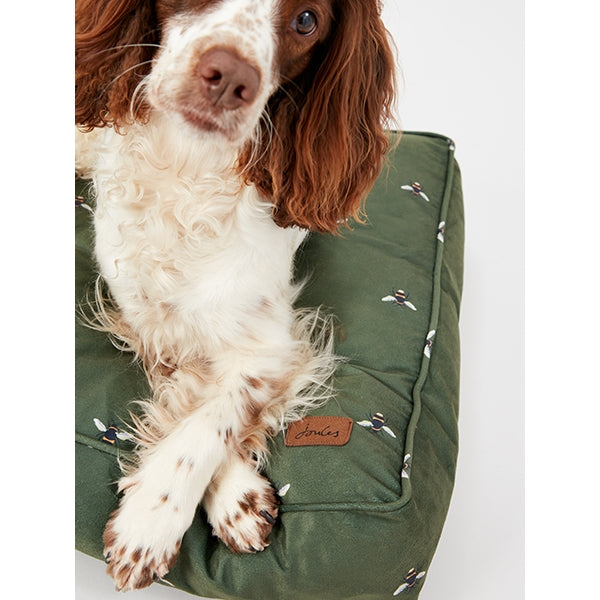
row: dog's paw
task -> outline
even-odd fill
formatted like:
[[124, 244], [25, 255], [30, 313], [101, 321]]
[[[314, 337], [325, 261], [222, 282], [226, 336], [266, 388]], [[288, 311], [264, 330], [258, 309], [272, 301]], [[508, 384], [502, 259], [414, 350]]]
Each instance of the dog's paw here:
[[166, 575], [176, 561], [181, 543], [179, 539], [171, 549], [159, 548], [155, 546], [137, 546], [121, 540], [121, 536], [116, 532], [114, 520], [117, 518], [113, 516], [106, 526], [103, 537], [104, 545], [104, 554], [107, 565], [107, 573], [114, 579], [116, 590], [125, 591], [144, 588], [161, 579]]
[[227, 471], [206, 494], [204, 505], [208, 519], [213, 528], [213, 533], [221, 539], [233, 553], [251, 553], [261, 551], [269, 545], [269, 536], [278, 516], [280, 501], [278, 495], [268, 480], [257, 473], [248, 465], [242, 464]]
[[168, 493], [157, 494], [145, 489], [142, 482], [130, 484], [117, 509], [112, 514], [105, 528], [103, 539], [105, 560], [107, 564], [107, 572], [114, 580], [117, 591], [125, 591], [143, 588], [164, 577], [176, 561], [180, 548], [183, 534], [189, 525], [189, 518], [183, 515], [181, 508]]

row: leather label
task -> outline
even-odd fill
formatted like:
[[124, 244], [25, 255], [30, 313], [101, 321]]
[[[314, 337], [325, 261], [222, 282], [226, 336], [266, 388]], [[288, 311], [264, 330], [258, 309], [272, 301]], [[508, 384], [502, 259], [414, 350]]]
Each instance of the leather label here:
[[285, 445], [293, 447], [298, 446], [343, 446], [348, 442], [352, 431], [353, 423], [352, 419], [346, 417], [332, 416], [308, 416], [300, 420], [292, 423], [288, 428], [285, 438]]

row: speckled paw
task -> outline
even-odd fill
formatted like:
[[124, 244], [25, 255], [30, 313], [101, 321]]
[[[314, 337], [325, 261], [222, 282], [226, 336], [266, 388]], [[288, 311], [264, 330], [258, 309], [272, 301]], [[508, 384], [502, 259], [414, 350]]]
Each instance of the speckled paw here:
[[261, 551], [269, 545], [269, 537], [278, 517], [280, 499], [268, 480], [249, 468], [243, 473], [238, 472], [232, 477], [230, 473], [212, 490], [208, 493], [204, 503], [209, 522], [213, 528], [213, 533], [217, 536], [235, 553], [249, 553]]
[[122, 540], [113, 527], [115, 517], [113, 512], [113, 517], [108, 523], [103, 534], [105, 560], [107, 564], [107, 573], [115, 580], [115, 586], [118, 591], [126, 591], [144, 588], [161, 579], [166, 575], [176, 561], [181, 544], [181, 540], [177, 541], [172, 548], [145, 546], [141, 545], [135, 546], [130, 545]]

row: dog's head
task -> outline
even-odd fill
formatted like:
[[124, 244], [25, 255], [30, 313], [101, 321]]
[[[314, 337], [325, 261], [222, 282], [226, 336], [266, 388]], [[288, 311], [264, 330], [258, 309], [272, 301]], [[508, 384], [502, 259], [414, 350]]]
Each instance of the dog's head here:
[[357, 216], [362, 200], [379, 173], [389, 141], [384, 128], [391, 116], [394, 88], [394, 63], [386, 31], [381, 21], [379, 0], [76, 0], [76, 121], [87, 128], [111, 125], [123, 130], [136, 121], [144, 122], [153, 111], [161, 111], [181, 123], [188, 135], [213, 135], [215, 140], [235, 145], [239, 151], [238, 169], [245, 182], [255, 186], [274, 203], [274, 219], [282, 226], [297, 225], [318, 231], [336, 231], [349, 215]]

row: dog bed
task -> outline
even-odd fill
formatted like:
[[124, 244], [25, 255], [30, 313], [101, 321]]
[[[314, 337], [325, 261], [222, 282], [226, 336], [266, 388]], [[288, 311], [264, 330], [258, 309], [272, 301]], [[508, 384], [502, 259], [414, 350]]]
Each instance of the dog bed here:
[[[443, 527], [453, 487], [458, 445], [459, 346], [458, 323], [462, 285], [464, 221], [460, 173], [454, 157], [454, 143], [446, 137], [425, 133], [404, 133], [366, 202], [367, 222], [337, 236], [313, 234], [298, 255], [297, 272], [309, 279], [299, 304], [326, 307], [337, 319], [336, 352], [348, 359], [338, 368], [335, 379], [336, 397], [273, 440], [268, 475], [282, 496], [281, 516], [266, 551], [250, 555], [235, 555], [213, 536], [201, 508], [183, 540], [180, 557], [166, 579], [178, 588], [196, 595], [222, 599], [297, 600], [418, 598]], [[119, 477], [119, 458], [131, 450], [126, 423], [131, 401], [148, 396], [146, 380], [129, 355], [115, 349], [105, 335], [76, 324], [76, 548], [101, 560], [103, 527], [117, 504], [116, 482]], [[93, 286], [95, 271], [91, 248], [92, 201], [86, 196], [86, 182], [76, 183], [76, 302], [80, 305]]]

